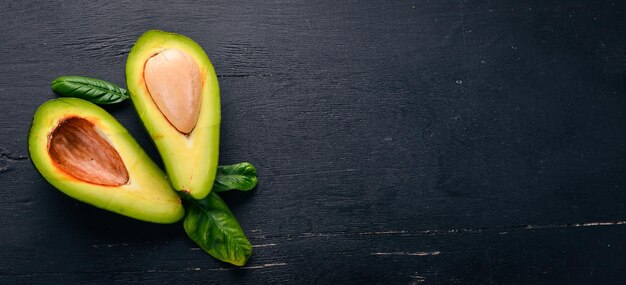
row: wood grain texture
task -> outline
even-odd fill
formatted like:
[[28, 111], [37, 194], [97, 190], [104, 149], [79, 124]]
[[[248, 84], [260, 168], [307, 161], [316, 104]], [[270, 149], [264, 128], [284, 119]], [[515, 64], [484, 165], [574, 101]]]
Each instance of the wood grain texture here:
[[[98, 1], [71, 4], [54, 1], [20, 1], [0, 4], [0, 177], [0, 284], [133, 282], [285, 284], [301, 283], [454, 284], [624, 284], [626, 225], [626, 112], [624, 7], [617, 1], [429, 1], [263, 1], [256, 3], [178, 1], [174, 2]], [[211, 259], [186, 237], [181, 224], [164, 226], [137, 222], [71, 200], [45, 182], [27, 160], [27, 131], [36, 107], [55, 96], [48, 85], [56, 76], [76, 74], [101, 78], [123, 86], [126, 55], [139, 35], [152, 28], [183, 33], [198, 42], [211, 58], [219, 77], [222, 94], [221, 164], [249, 161], [257, 167], [260, 185], [249, 193], [223, 194], [253, 245], [254, 254], [245, 268], [236, 268]], [[156, 160], [160, 160], [130, 103], [106, 107]]]

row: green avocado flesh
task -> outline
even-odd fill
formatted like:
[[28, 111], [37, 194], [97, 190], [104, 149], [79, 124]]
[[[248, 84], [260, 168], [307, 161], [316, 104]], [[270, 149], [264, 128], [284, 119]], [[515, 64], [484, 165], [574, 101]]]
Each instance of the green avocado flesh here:
[[29, 146], [30, 158], [37, 169], [50, 184], [69, 196], [94, 206], [140, 220], [157, 223], [172, 223], [181, 219], [185, 214], [180, 198], [171, 187], [165, 175], [136, 142], [122, 125], [103, 109], [85, 100], [73, 98], [62, 98], [45, 102], [35, 113], [29, 136]]
[[[196, 199], [202, 199], [210, 193], [216, 174], [219, 146], [220, 110], [220, 93], [216, 75], [211, 62], [201, 47], [192, 40], [182, 35], [154, 30], [145, 33], [137, 40], [128, 57], [126, 67], [127, 86], [133, 103], [138, 114], [156, 146], [162, 158], [171, 184], [178, 191], [186, 192]], [[160, 92], [170, 94], [179, 93], [190, 94], [194, 92], [182, 92], [180, 86], [185, 87], [186, 74], [193, 74], [198, 76], [187, 76], [194, 79], [192, 85], [197, 87], [195, 101], [169, 97], [156, 94], [155, 90], [180, 89], [169, 92]], [[167, 66], [166, 60], [169, 55], [178, 56], [179, 61], [188, 65], [184, 71], [188, 71], [193, 68], [194, 72], [180, 72], [180, 66]], [[157, 58], [161, 60], [158, 64], [158, 68], [152, 69]], [[194, 103], [177, 104], [181, 101]], [[170, 81], [175, 83], [166, 86]], [[168, 103], [170, 108], [166, 111]]]

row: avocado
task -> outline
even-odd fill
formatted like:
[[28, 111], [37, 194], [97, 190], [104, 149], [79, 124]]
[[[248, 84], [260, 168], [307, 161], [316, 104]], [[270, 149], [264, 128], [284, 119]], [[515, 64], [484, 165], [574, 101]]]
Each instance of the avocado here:
[[211, 62], [201, 47], [192, 40], [182, 35], [154, 30], [142, 34], [129, 53], [126, 66], [126, 74], [127, 86], [133, 103], [138, 114], [160, 153], [169, 179], [175, 189], [185, 193], [195, 199], [202, 199], [210, 193], [215, 178], [218, 160], [220, 121], [220, 95], [217, 77]]
[[103, 109], [85, 100], [73, 98], [61, 98], [46, 102], [37, 109], [28, 138], [30, 157], [34, 165], [47, 181], [61, 191], [71, 197], [97, 207], [140, 220], [157, 223], [172, 223], [181, 219], [185, 213], [180, 198], [170, 185], [164, 173], [147, 155], [122, 125]]

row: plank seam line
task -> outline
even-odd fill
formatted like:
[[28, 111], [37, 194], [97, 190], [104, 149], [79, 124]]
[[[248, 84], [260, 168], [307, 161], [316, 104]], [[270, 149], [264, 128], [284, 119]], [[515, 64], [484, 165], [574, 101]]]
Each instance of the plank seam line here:
[[361, 232], [354, 233], [346, 232], [322, 232], [318, 233], [310, 232], [298, 234], [276, 235], [267, 235], [252, 237], [250, 239], [262, 239], [283, 238], [287, 239], [308, 238], [329, 238], [338, 237], [361, 236], [408, 236], [431, 235], [438, 235], [487, 232], [496, 231], [501, 234], [505, 234], [512, 230], [537, 230], [552, 229], [575, 228], [600, 227], [626, 225], [626, 220], [620, 220], [618, 221], [604, 221], [564, 224], [557, 224], [535, 225], [531, 224], [510, 226], [496, 227], [470, 228], [444, 229], [437, 229], [416, 231], [396, 230]]

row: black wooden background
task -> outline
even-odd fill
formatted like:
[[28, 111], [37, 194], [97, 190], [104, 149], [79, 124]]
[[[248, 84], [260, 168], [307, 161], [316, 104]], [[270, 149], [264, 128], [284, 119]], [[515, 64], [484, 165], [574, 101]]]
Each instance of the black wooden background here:
[[[0, 278], [2, 284], [143, 282], [280, 284], [287, 283], [433, 284], [626, 283], [626, 58], [626, 9], [621, 1], [424, 1], [275, 1], [4, 1], [0, 6]], [[60, 75], [86, 75], [125, 85], [125, 59], [136, 39], [149, 28], [183, 33], [198, 42], [210, 56], [219, 76], [222, 94], [221, 164], [249, 161], [257, 166], [260, 183], [254, 192], [224, 195], [255, 248], [248, 265], [239, 268], [213, 260], [186, 237], [181, 224], [158, 225], [139, 222], [74, 201], [44, 182], [28, 159], [27, 134], [35, 108], [55, 96], [48, 85]], [[156, 160], [158, 156], [129, 102], [108, 108]]]

